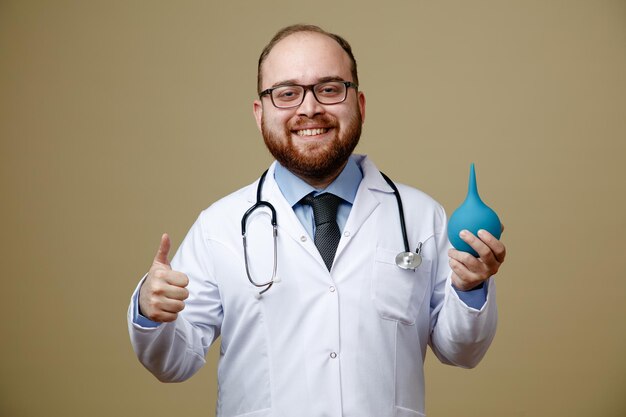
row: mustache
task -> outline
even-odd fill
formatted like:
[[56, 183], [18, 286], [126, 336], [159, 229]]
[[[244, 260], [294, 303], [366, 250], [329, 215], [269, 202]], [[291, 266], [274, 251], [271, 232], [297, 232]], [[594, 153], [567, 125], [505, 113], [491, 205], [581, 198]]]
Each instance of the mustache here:
[[298, 116], [290, 125], [290, 129], [303, 127], [312, 125], [313, 124], [319, 124], [326, 127], [336, 127], [337, 123], [335, 118], [327, 115], [317, 115], [311, 118], [306, 116]]

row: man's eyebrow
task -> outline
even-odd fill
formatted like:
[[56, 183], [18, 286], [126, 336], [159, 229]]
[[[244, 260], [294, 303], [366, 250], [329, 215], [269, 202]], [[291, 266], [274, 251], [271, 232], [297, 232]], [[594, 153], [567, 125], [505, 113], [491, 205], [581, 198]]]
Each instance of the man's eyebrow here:
[[[293, 79], [290, 79], [286, 80], [282, 80], [277, 82], [272, 85], [272, 88], [279, 86], [281, 86], [300, 85], [297, 80]], [[327, 77], [322, 77], [317, 80], [316, 84], [321, 83], [335, 81], [346, 81], [343, 77], [337, 76], [325, 76]]]
[[326, 76], [328, 77], [323, 77], [318, 80], [318, 83], [328, 82], [337, 81], [346, 81], [343, 77], [335, 76]]
[[297, 85], [298, 84], [297, 80], [293, 79], [288, 79], [290, 80], [285, 80], [279, 81], [273, 84], [272, 87], [273, 88], [279, 86]]

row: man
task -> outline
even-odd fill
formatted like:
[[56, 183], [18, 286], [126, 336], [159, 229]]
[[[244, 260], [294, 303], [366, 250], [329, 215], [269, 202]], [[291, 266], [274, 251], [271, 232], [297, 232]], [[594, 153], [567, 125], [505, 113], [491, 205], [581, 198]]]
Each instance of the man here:
[[[141, 362], [161, 381], [182, 381], [193, 375], [204, 363], [208, 347], [221, 334], [217, 416], [243, 416], [418, 416], [424, 413], [423, 361], [428, 343], [441, 362], [472, 368], [482, 359], [495, 333], [496, 316], [494, 276], [505, 257], [505, 246], [486, 231], [462, 236], [480, 255], [478, 259], [450, 248], [446, 233], [446, 219], [443, 209], [428, 196], [407, 186], [398, 185], [406, 216], [407, 237], [412, 247], [418, 247], [422, 262], [416, 269], [400, 269], [395, 263], [395, 256], [402, 251], [402, 234], [396, 198], [391, 186], [367, 157], [351, 154], [358, 142], [365, 113], [365, 96], [359, 91], [356, 64], [349, 45], [341, 38], [314, 26], [296, 26], [282, 29], [266, 47], [259, 60], [258, 84], [259, 98], [254, 101], [254, 116], [268, 148], [276, 159], [265, 178], [213, 204], [201, 214], [169, 264], [170, 237], [164, 235], [150, 271], [134, 293], [129, 310], [129, 329], [133, 346]], [[277, 215], [276, 241], [270, 219], [271, 209], [264, 203], [246, 217], [246, 250], [241, 240], [242, 216], [259, 200], [270, 202]]]

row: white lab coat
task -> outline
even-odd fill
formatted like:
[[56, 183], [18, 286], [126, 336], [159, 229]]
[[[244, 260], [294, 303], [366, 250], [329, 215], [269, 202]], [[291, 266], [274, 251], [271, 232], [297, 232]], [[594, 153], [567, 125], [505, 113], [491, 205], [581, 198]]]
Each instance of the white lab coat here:
[[[241, 235], [241, 216], [256, 200], [256, 182], [222, 199], [203, 211], [189, 232], [172, 261], [172, 268], [188, 274], [190, 296], [177, 321], [148, 329], [133, 323], [133, 303], [129, 309], [129, 328], [132, 344], [141, 362], [161, 381], [182, 381], [193, 375], [205, 362], [205, 356], [212, 342], [221, 334], [217, 417], [279, 417], [336, 416], [353, 417], [422, 416], [424, 412], [424, 386], [423, 363], [428, 343], [442, 362], [472, 368], [482, 359], [496, 331], [495, 285], [491, 278], [488, 284], [488, 299], [480, 311], [466, 306], [451, 287], [445, 210], [421, 191], [398, 184], [404, 206], [409, 241], [412, 248], [422, 241], [423, 264], [415, 271], [402, 270], [395, 265], [395, 255], [404, 249], [395, 196], [376, 167], [365, 156], [357, 159], [364, 175], [338, 247], [332, 270], [328, 271], [313, 242], [282, 195], [273, 178], [273, 164], [263, 186], [263, 198], [275, 206], [278, 222], [278, 282], [260, 298], [246, 276]], [[272, 275], [273, 247], [269, 216], [261, 212], [248, 220], [250, 270], [257, 282], [265, 282]]]

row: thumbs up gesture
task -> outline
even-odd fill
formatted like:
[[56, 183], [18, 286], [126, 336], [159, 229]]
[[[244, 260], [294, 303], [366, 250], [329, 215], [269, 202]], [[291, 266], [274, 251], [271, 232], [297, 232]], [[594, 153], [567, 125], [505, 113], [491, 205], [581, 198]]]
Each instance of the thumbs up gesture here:
[[179, 312], [185, 308], [184, 300], [188, 298], [189, 293], [186, 287], [189, 282], [188, 277], [183, 273], [172, 270], [168, 258], [169, 251], [171, 246], [170, 237], [166, 234], [162, 235], [160, 245], [147, 277], [140, 290], [139, 299], [139, 310], [142, 315], [155, 322], [170, 322], [176, 320]]

